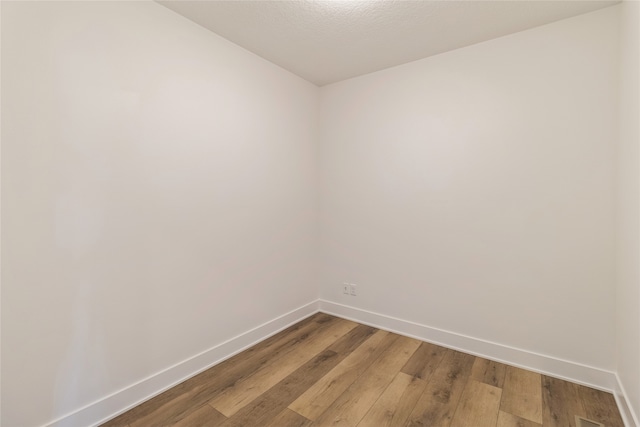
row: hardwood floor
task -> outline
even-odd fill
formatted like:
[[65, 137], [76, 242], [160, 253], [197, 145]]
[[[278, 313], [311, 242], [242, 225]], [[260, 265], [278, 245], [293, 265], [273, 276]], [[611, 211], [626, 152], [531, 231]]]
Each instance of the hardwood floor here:
[[602, 423], [607, 427], [624, 427], [614, 399], [611, 394], [430, 344], [322, 313], [318, 313], [274, 336], [165, 392], [106, 423], [103, 427], [138, 427], [169, 426], [192, 427], [313, 427], [336, 426], [381, 427], [387, 426], [478, 427], [575, 427], [575, 415]]

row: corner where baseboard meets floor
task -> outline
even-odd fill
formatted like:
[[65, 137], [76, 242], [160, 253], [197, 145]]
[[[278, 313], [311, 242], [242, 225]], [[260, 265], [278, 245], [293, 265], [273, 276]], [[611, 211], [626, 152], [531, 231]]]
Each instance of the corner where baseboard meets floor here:
[[616, 373], [570, 361], [464, 335], [370, 311], [326, 300], [319, 299], [318, 303], [319, 311], [365, 324], [378, 328], [477, 356], [539, 373], [612, 393], [616, 399], [624, 422], [627, 427], [640, 427], [636, 416], [630, 408], [629, 401]]
[[47, 423], [44, 427], [97, 426], [115, 417], [211, 367], [245, 350], [296, 323], [318, 312], [318, 300], [311, 302], [262, 324], [250, 330], [176, 364], [86, 406]]
[[324, 300], [319, 300], [319, 310], [323, 312], [352, 320], [382, 329], [488, 359], [577, 383], [590, 387], [610, 392], [615, 391], [616, 379], [614, 373], [597, 368], [492, 342], [389, 316], [345, 305]]
[[86, 426], [96, 426], [109, 420], [180, 383], [318, 312], [325, 313], [467, 353], [613, 393], [627, 427], [640, 427], [619, 379], [615, 373], [597, 368], [488, 341], [349, 306], [325, 300], [319, 299], [286, 313], [155, 374], [75, 411], [48, 423], [43, 427]]
[[633, 411], [630, 399], [629, 399], [623, 384], [620, 380], [619, 376], [615, 373], [616, 379], [616, 388], [613, 393], [615, 399], [624, 422], [626, 427], [640, 427], [640, 415]]

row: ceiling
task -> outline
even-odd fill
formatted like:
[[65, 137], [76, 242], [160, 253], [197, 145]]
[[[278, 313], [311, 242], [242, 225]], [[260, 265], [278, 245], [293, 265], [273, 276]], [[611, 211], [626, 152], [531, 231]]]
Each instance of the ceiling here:
[[210, 1], [170, 0], [159, 3], [225, 38], [319, 86], [405, 63], [612, 5], [620, 1], [525, 1], [452, 1], [362, 0], [340, 1], [336, 0], [242, 1]]

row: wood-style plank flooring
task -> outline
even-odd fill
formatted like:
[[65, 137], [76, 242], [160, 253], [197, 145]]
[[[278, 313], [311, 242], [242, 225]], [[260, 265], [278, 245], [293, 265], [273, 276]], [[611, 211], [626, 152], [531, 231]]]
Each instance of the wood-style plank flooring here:
[[418, 427], [575, 427], [575, 415], [602, 423], [607, 427], [624, 427], [614, 399], [611, 394], [416, 340], [322, 313], [318, 313], [270, 338], [109, 421], [103, 427], [142, 427], [165, 426], [198, 427], [313, 427], [336, 426], [380, 427], [389, 426]]

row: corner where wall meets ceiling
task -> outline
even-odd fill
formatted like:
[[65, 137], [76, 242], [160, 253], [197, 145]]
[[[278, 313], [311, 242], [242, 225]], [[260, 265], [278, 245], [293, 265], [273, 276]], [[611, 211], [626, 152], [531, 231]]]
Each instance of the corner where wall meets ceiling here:
[[172, 0], [158, 2], [177, 13], [252, 52], [319, 86], [325, 85], [481, 42], [617, 4], [618, 1], [338, 1], [195, 1]]

